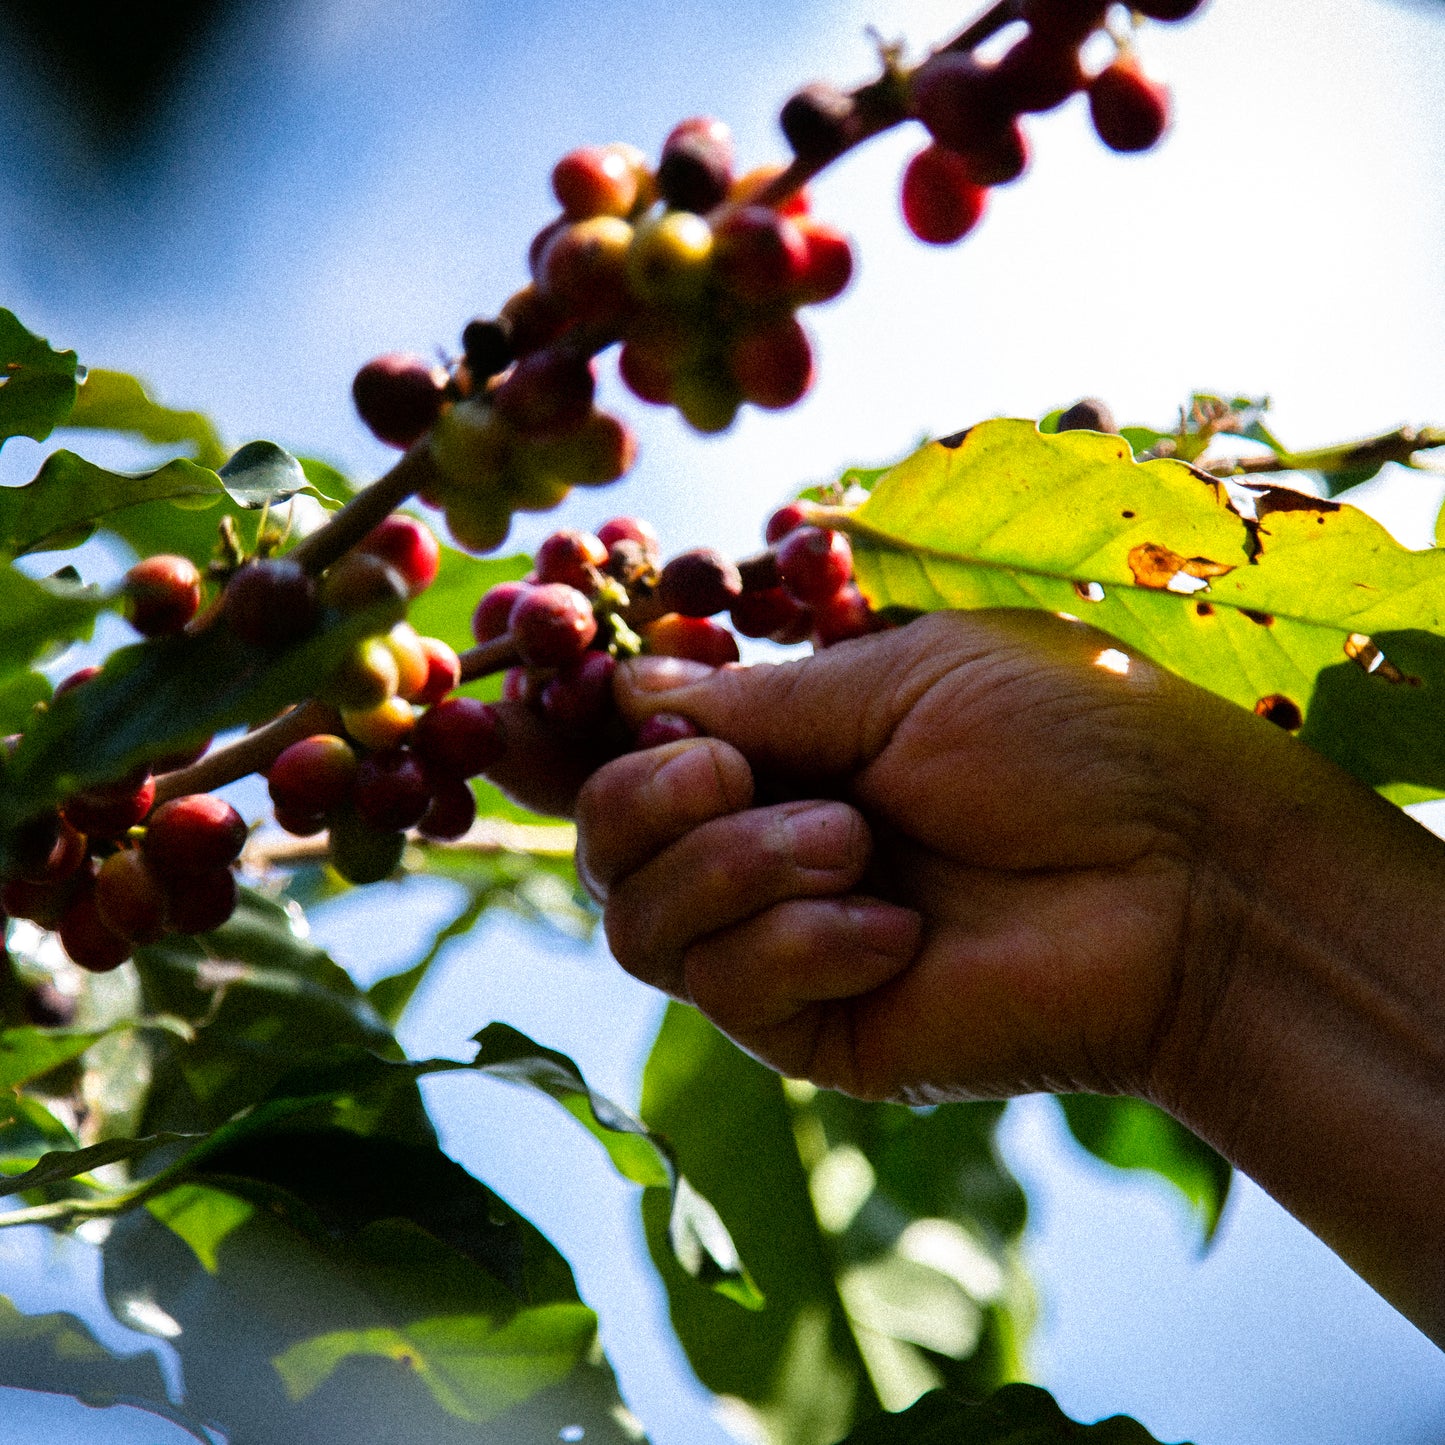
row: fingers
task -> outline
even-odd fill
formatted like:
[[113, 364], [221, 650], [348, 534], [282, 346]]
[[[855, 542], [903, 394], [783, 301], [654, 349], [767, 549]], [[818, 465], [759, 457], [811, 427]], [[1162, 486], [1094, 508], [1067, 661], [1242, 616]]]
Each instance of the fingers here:
[[919, 949], [922, 927], [917, 912], [866, 897], [789, 900], [698, 942], [685, 953], [683, 979], [688, 998], [726, 1032], [788, 1076], [809, 1078], [828, 1086], [855, 1083], [856, 1063], [848, 1010], [828, 1007], [830, 1003], [856, 998], [887, 983], [910, 965]]
[[665, 850], [611, 886], [604, 917], [611, 952], [628, 972], [675, 995], [684, 996], [683, 956], [699, 941], [789, 900], [848, 893], [858, 882], [867, 867], [872, 842], [857, 810], [837, 802], [803, 802], [734, 813], [694, 827]]
[[715, 739], [694, 739], [623, 756], [596, 772], [582, 789], [575, 808], [579, 826], [577, 865], [583, 883], [601, 901], [614, 883], [681, 838], [689, 830], [715, 818], [745, 809], [753, 799], [752, 775], [746, 762], [735, 749]]

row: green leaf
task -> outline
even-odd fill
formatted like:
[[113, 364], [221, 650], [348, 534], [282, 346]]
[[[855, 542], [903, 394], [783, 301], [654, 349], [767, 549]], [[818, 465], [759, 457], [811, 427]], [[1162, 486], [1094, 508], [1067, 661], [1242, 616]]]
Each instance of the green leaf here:
[[0, 734], [6, 735], [21, 731], [31, 723], [36, 705], [48, 701], [52, 693], [51, 685], [43, 674], [32, 671], [22, 671], [11, 675], [0, 682]]
[[257, 440], [241, 446], [219, 470], [219, 475], [233, 501], [247, 510], [257, 510], [277, 504], [299, 493], [311, 490], [306, 474], [298, 461], [275, 443]]
[[124, 372], [89, 368], [73, 409], [65, 421], [65, 427], [120, 432], [134, 435], [158, 446], [190, 446], [192, 459], [202, 467], [214, 471], [226, 459], [226, 450], [212, 421], [201, 412], [176, 410], [156, 402], [139, 379]]
[[104, 1035], [105, 1030], [59, 1030], [34, 1027], [20, 1027], [0, 1031], [0, 1090], [17, 1088], [80, 1056]]
[[164, 1133], [138, 1138], [122, 1138], [107, 1140], [86, 1147], [52, 1151], [41, 1156], [31, 1168], [22, 1173], [0, 1178], [0, 1197], [16, 1195], [47, 1185], [69, 1181], [107, 1164], [138, 1159], [154, 1150], [171, 1144], [187, 1142], [200, 1136], [193, 1134]]
[[699, 1379], [710, 1389], [748, 1404], [775, 1445], [830, 1445], [861, 1415], [878, 1409], [877, 1399], [837, 1291], [832, 1260], [813, 1210], [782, 1083], [777, 1075], [741, 1052], [694, 1010], [671, 1003], [645, 1069], [641, 1115], [650, 1127], [668, 1138], [681, 1169], [715, 1205], [767, 1303], [753, 1314], [702, 1288], [679, 1267], [669, 1236], [669, 1214], [654, 1191], [643, 1195], [643, 1212], [651, 1253], [667, 1289], [673, 1327]]
[[1147, 1170], [1164, 1178], [1184, 1196], [1199, 1221], [1205, 1245], [1212, 1240], [1229, 1193], [1233, 1170], [1226, 1160], [1166, 1112], [1140, 1099], [1091, 1095], [1063, 1095], [1058, 1100], [1072, 1135], [1092, 1155], [1117, 1168]]
[[57, 352], [43, 339], [29, 332], [10, 311], [0, 309], [0, 430], [0, 446], [11, 437], [23, 436], [42, 442], [66, 417], [76, 401], [78, 361], [74, 351]]
[[0, 489], [0, 550], [12, 557], [30, 552], [78, 546], [117, 513], [148, 502], [181, 500], [208, 505], [224, 498], [225, 490], [217, 474], [182, 458], [147, 473], [127, 474], [108, 471], [68, 451], [59, 451], [49, 456], [34, 480], [24, 486]]
[[1047, 1391], [1028, 1385], [1011, 1383], [980, 1404], [942, 1390], [925, 1395], [906, 1411], [872, 1420], [858, 1428], [839, 1445], [1070, 1445], [1074, 1442], [1086, 1442], [1090, 1445], [1160, 1445], [1141, 1424], [1127, 1417], [1115, 1416], [1093, 1425], [1081, 1425], [1065, 1415]]
[[109, 603], [97, 589], [57, 577], [35, 580], [8, 565], [0, 566], [0, 616], [5, 619], [0, 631], [0, 680], [9, 685], [15, 673], [29, 669], [31, 665], [65, 643], [90, 639], [95, 618]]
[[1445, 794], [1445, 729], [1418, 727], [1445, 681], [1445, 552], [1409, 552], [1362, 511], [1281, 488], [1248, 484], [1256, 518], [1241, 516], [1223, 486], [1172, 460], [1135, 464], [1123, 439], [1078, 432], [1043, 437], [1031, 422], [1008, 420], [981, 423], [955, 448], [930, 444], [894, 468], [856, 512], [822, 514], [852, 534], [859, 584], [874, 606], [926, 611], [939, 608], [1026, 607], [1078, 615], [1154, 661], [1248, 708], [1281, 697], [1301, 709], [1305, 740], [1400, 802]]
[[334, 503], [339, 507], [356, 495], [358, 488], [337, 468], [319, 458], [301, 457], [297, 460], [314, 495], [323, 500]]

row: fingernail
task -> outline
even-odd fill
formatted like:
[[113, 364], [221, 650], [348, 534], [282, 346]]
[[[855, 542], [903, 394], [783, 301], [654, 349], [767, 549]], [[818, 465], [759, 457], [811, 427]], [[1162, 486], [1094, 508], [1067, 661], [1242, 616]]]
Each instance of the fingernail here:
[[805, 869], [828, 870], [841, 869], [856, 861], [859, 841], [859, 827], [856, 815], [845, 804], [821, 803], [795, 812], [785, 818], [783, 825], [787, 833], [791, 857], [796, 864]]
[[716, 670], [706, 665], [689, 659], [652, 655], [636, 658], [627, 664], [628, 678], [637, 689], [647, 692], [664, 692], [699, 682], [711, 676]]
[[857, 934], [860, 946], [869, 951], [892, 957], [909, 958], [917, 951], [921, 930], [921, 917], [912, 910], [880, 902], [856, 902], [848, 906], [849, 920]]

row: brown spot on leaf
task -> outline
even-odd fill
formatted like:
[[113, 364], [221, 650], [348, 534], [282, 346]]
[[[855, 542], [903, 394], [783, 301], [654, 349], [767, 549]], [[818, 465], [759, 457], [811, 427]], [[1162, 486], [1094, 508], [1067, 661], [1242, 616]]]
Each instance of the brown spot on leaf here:
[[1196, 614], [1201, 617], [1210, 617], [1214, 615], [1214, 608], [1212, 604], [1204, 601], [1199, 601], [1195, 606]]
[[1255, 705], [1254, 710], [1257, 715], [1290, 732], [1297, 732], [1303, 725], [1302, 711], [1297, 703], [1283, 694], [1271, 694], [1259, 699]]
[[1270, 613], [1244, 608], [1240, 609], [1242, 615], [1252, 622], [1263, 627], [1272, 627], [1275, 622], [1274, 616]]
[[1121, 517], [1125, 519], [1133, 519], [1136, 515], [1135, 511], [1127, 509], [1121, 512]]
[[1346, 639], [1343, 650], [1347, 658], [1353, 661], [1368, 674], [1392, 684], [1418, 687], [1423, 684], [1419, 677], [1405, 673], [1395, 664], [1389, 660], [1372, 638], [1364, 634], [1352, 633]]
[[968, 427], [938, 439], [938, 444], [949, 449], [956, 449], [961, 446], [974, 428]]
[[1202, 557], [1186, 558], [1157, 543], [1147, 542], [1134, 547], [1128, 555], [1128, 563], [1137, 584], [1142, 587], [1160, 590], [1170, 589], [1176, 578], [1185, 577], [1201, 580], [1223, 576], [1234, 570], [1233, 566]]
[[[1245, 484], [1245, 488], [1256, 495], [1255, 514], [1257, 519], [1262, 520], [1270, 513], [1308, 511], [1324, 514], [1339, 512], [1341, 504], [1289, 488], [1259, 483]], [[1316, 519], [1323, 522], [1323, 515]]]

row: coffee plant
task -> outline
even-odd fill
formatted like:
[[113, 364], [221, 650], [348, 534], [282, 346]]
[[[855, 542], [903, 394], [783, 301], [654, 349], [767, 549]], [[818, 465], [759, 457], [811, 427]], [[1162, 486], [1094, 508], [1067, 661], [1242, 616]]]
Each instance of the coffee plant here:
[[[1165, 429], [1119, 425], [1094, 398], [1038, 419], [986, 419], [877, 470], [856, 469], [777, 508], [744, 558], [702, 546], [670, 555], [647, 519], [619, 515], [593, 533], [560, 524], [531, 556], [501, 555], [514, 513], [549, 511], [628, 472], [638, 445], [628, 424], [595, 405], [597, 366], [610, 356], [631, 394], [708, 434], [729, 428], [742, 406], [786, 410], [814, 384], [814, 348], [800, 315], [845, 291], [855, 262], [848, 238], [812, 211], [807, 184], [838, 157], [888, 129], [913, 126], [921, 143], [897, 183], [904, 219], [921, 243], [951, 245], [985, 222], [990, 192], [1027, 172], [1025, 119], [1083, 94], [1100, 142], [1119, 153], [1153, 147], [1169, 126], [1169, 94], [1145, 67], [1150, 25], [1184, 20], [1200, 1], [1003, 0], [916, 65], [883, 46], [876, 77], [850, 92], [816, 81], [781, 107], [789, 163], [745, 169], [721, 120], [684, 119], [652, 159], [628, 144], [582, 146], [559, 159], [551, 178], [559, 213], [532, 242], [529, 285], [463, 326], [447, 364], [391, 353], [361, 367], [352, 393], [360, 419], [402, 458], [366, 488], [265, 441], [229, 451], [205, 417], [161, 406], [128, 374], [91, 368], [0, 312], [0, 438], [47, 439], [56, 427], [141, 436], [186, 454], [137, 476], [56, 449], [29, 483], [0, 491], [0, 905], [8, 922], [0, 976], [1, 1228], [33, 1223], [102, 1237], [106, 1293], [120, 1318], [176, 1320], [184, 1393], [173, 1399], [150, 1356], [112, 1357], [77, 1319], [0, 1308], [4, 1384], [139, 1405], [207, 1442], [638, 1440], [566, 1260], [525, 1218], [441, 1151], [418, 1082], [443, 1071], [500, 1080], [553, 1098], [635, 1185], [678, 1338], [699, 1378], [780, 1444], [1153, 1438], [1124, 1417], [1080, 1427], [1018, 1378], [1030, 1307], [1018, 1251], [1026, 1200], [993, 1143], [1003, 1104], [869, 1104], [774, 1076], [687, 1007], [668, 1007], [634, 1113], [593, 1092], [572, 1060], [500, 1022], [481, 1027], [469, 1059], [406, 1058], [394, 1030], [444, 943], [496, 907], [557, 927], [591, 926], [571, 865], [571, 829], [518, 808], [488, 778], [515, 775], [518, 719], [546, 735], [558, 798], [607, 759], [697, 735], [691, 721], [663, 711], [631, 729], [612, 702], [616, 668], [646, 652], [721, 667], [775, 646], [834, 648], [940, 608], [1031, 608], [1088, 621], [1134, 651], [1270, 720], [1401, 804], [1445, 795], [1445, 748], [1432, 690], [1445, 685], [1445, 569], [1337, 497], [1392, 463], [1417, 466], [1445, 431], [1412, 429], [1295, 452], [1272, 434], [1263, 400], [1196, 394]], [[455, 924], [412, 966], [364, 989], [306, 936], [305, 907], [343, 890], [425, 873], [458, 882], [470, 900]], [[1230, 1189], [1230, 1166], [1168, 1115], [1136, 1099], [1072, 1095], [1060, 1101], [1073, 1136], [1102, 1161], [1163, 1176], [1211, 1235]], [[20, 564], [103, 533], [138, 557], [115, 589]], [[138, 639], [53, 684], [41, 667], [112, 612]], [[254, 774], [266, 779], [266, 814], [246, 817], [216, 792]]]

